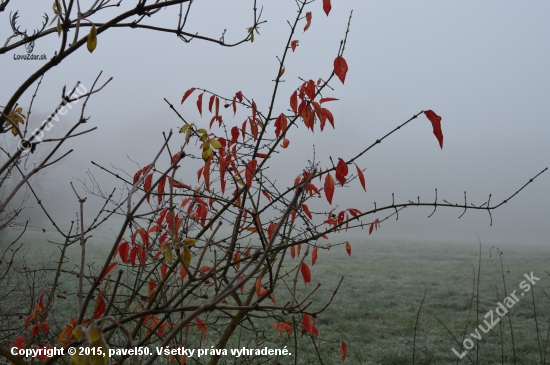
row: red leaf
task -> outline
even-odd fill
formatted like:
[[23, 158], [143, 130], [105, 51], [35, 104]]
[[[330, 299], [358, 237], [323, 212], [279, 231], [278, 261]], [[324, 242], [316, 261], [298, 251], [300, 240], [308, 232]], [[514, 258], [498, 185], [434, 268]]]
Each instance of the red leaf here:
[[324, 108], [322, 108], [324, 114], [329, 121], [333, 127], [334, 130], [334, 118], [332, 114], [328, 109]]
[[203, 323], [203, 322], [199, 317], [195, 317], [195, 320], [197, 323], [198, 324], [197, 329], [198, 332], [203, 332], [203, 337], [204, 341], [206, 339], [207, 329], [207, 325]]
[[[354, 163], [356, 167], [358, 176], [362, 186], [365, 192], [366, 192], [366, 187], [365, 178], [363, 173], [359, 167]], [[351, 210], [350, 211], [351, 213]], [[353, 212], [352, 213], [353, 215]]]
[[148, 231], [143, 228], [142, 228], [138, 230], [139, 233], [143, 243], [145, 244], [145, 247], [149, 248], [149, 236]]
[[275, 124], [274, 123], [276, 130], [275, 128], [276, 137], [280, 137], [279, 136], [282, 132], [286, 131], [288, 125], [288, 121], [285, 115], [281, 113], [279, 117], [276, 119]]
[[94, 313], [93, 317], [96, 318], [100, 317], [105, 311], [105, 301], [103, 297], [103, 294], [104, 290], [101, 290], [99, 294], [98, 295], [94, 309]]
[[331, 10], [331, 1], [329, 0], [323, 0], [323, 9], [325, 12], [327, 16], [328, 16]]
[[41, 293], [39, 302], [39, 306], [42, 310], [43, 311], [44, 311], [43, 298], [47, 292], [47, 289], [46, 289]]
[[270, 223], [267, 229], [268, 237], [268, 238], [270, 241], [272, 237], [277, 225], [277, 224], [273, 222], [271, 223]]
[[141, 170], [137, 171], [135, 175], [134, 174], [133, 185], [135, 185], [137, 183], [141, 176], [144, 171], [143, 169], [139, 169]]
[[283, 67], [280, 72], [276, 80], [278, 80], [282, 77], [285, 72], [285, 67]]
[[129, 260], [134, 268], [135, 265], [135, 261], [137, 253], [137, 247], [140, 247], [138, 246], [134, 246], [130, 251], [129, 258]]
[[348, 168], [347, 164], [343, 159], [339, 158], [339, 161], [337, 165], [336, 172], [336, 178], [342, 186], [343, 186], [346, 181], [346, 177], [348, 173]]
[[183, 264], [180, 263], [180, 279], [183, 280], [184, 280], [187, 275], [187, 272], [184, 267]]
[[[151, 173], [145, 178], [144, 187], [145, 192], [147, 192], [151, 189], [153, 173]], [[147, 200], [149, 203], [150, 195], [150, 194], [147, 194]]]
[[49, 333], [51, 329], [48, 323], [46, 322], [42, 322], [41, 327], [42, 330], [45, 335], [49, 335], [47, 334]]
[[219, 116], [219, 106], [220, 104], [219, 97], [216, 97], [215, 111], [215, 115], [218, 116]]
[[351, 246], [349, 242], [347, 240], [346, 243], [346, 250], [349, 256], [351, 256]]
[[256, 140], [259, 132], [257, 123], [256, 122], [256, 121], [251, 118], [248, 119], [250, 124], [251, 134], [253, 135], [254, 139], [255, 142]]
[[271, 201], [271, 197], [268, 191], [264, 190], [262, 190], [262, 194], [270, 201]]
[[118, 252], [121, 259], [123, 263], [127, 263], [128, 261], [128, 257], [129, 249], [130, 247], [128, 242], [126, 241], [125, 241], [120, 244], [119, 243], [119, 248]]
[[307, 333], [311, 333], [312, 332], [312, 328], [311, 321], [309, 317], [309, 315], [305, 314], [303, 318], [302, 323], [303, 328]]
[[318, 247], [315, 247], [312, 252], [312, 265], [313, 267], [317, 259], [318, 251]]
[[202, 93], [198, 96], [197, 102], [196, 102], [198, 110], [201, 116], [202, 116], [202, 99], [204, 92]]
[[37, 323], [33, 326], [32, 331], [32, 335], [34, 336], [38, 336], [39, 332], [39, 323]]
[[324, 113], [323, 109], [320, 105], [320, 104], [314, 101], [312, 101], [311, 104], [314, 108], [315, 113], [320, 121], [321, 129], [323, 132], [326, 121], [326, 117]]
[[235, 95], [232, 101], [232, 105], [234, 113], [234, 117], [236, 114], [236, 97]]
[[253, 159], [254, 160], [249, 161], [247, 165], [247, 168], [245, 174], [247, 186], [250, 189], [257, 165], [257, 160]]
[[191, 88], [185, 92], [182, 98], [181, 103], [182, 105], [183, 103], [187, 98], [187, 97], [191, 95], [196, 88], [194, 87]]
[[328, 173], [325, 179], [324, 188], [326, 198], [330, 205], [331, 203], [332, 205], [332, 200], [334, 192], [335, 186], [335, 184], [334, 179], [330, 173]]
[[339, 100], [339, 99], [331, 97], [328, 97], [320, 99], [319, 103], [321, 104], [325, 102], [335, 101]]
[[315, 83], [313, 80], [309, 80], [306, 84], [305, 82], [305, 92], [309, 99], [312, 100], [315, 98], [315, 93], [316, 89], [315, 87]]
[[260, 297], [261, 297], [262, 294], [260, 293], [262, 292], [261, 285], [262, 276], [260, 275], [257, 280], [256, 283], [255, 287], [257, 296]]
[[[234, 254], [233, 261], [239, 261], [241, 259], [241, 255], [240, 252], [237, 252]], [[240, 269], [240, 262], [239, 262], [235, 264], [235, 267], [237, 271]]]
[[282, 143], [281, 146], [281, 147], [286, 149], [287, 148], [289, 144], [289, 140], [285, 138]]
[[302, 204], [302, 208], [305, 213], [309, 218], [310, 219], [312, 219], [312, 216], [307, 205], [306, 204]]
[[341, 345], [343, 354], [342, 357], [342, 361], [345, 361], [347, 356], [347, 346], [345, 342], [343, 341], [341, 341]]
[[137, 247], [138, 259], [142, 266], [145, 265], [146, 259], [146, 253], [145, 249], [141, 246], [135, 246]]
[[338, 56], [334, 61], [334, 71], [335, 73], [344, 85], [346, 74], [348, 70], [347, 62], [345, 60], [342, 56]]
[[374, 223], [371, 223], [370, 226], [369, 231], [369, 235], [371, 235], [373, 231], [374, 227]]
[[344, 220], [344, 215], [345, 217], [344, 211], [341, 211], [338, 215], [337, 220], [338, 218], [337, 224], [341, 224]]
[[209, 100], [209, 102], [208, 106], [209, 112], [212, 112], [212, 107], [215, 99], [215, 95], [212, 95]]
[[297, 211], [294, 209], [292, 213], [292, 215], [291, 222], [293, 226], [294, 224], [294, 222], [296, 217]]
[[292, 111], [293, 109], [294, 114], [298, 114], [298, 96], [297, 91], [296, 89], [292, 95], [291, 95], [290, 100], [290, 104]]
[[304, 280], [305, 285], [307, 285], [310, 281], [311, 283], [311, 275], [310, 270], [308, 266], [305, 262], [302, 262], [301, 268], [301, 272]]
[[240, 134], [239, 128], [237, 126], [233, 126], [231, 130], [231, 135], [232, 137], [231, 142], [235, 143], [237, 141]]
[[165, 184], [167, 179], [167, 178], [166, 174], [164, 177], [162, 177], [158, 185], [158, 203], [160, 206], [163, 197]]
[[152, 297], [153, 296], [157, 285], [153, 280], [154, 279], [150, 279], [148, 286], [148, 297], [150, 301]]
[[439, 142], [441, 149], [443, 148], [443, 134], [441, 128], [441, 123], [440, 123], [442, 118], [436, 114], [431, 110], [426, 110], [428, 111], [424, 111], [424, 113], [428, 119], [429, 119], [432, 124], [433, 128], [433, 132]]
[[110, 264], [109, 265], [102, 278], [101, 280], [102, 282], [104, 278], [119, 264], [116, 262], [114, 262]]
[[25, 347], [25, 338], [24, 336], [21, 336], [16, 338], [10, 343], [17, 349], [24, 349]]
[[311, 12], [307, 12], [305, 18], [306, 16], [306, 24], [304, 28], [304, 32], [310, 27], [312, 18], [312, 14]]
[[314, 130], [314, 114], [310, 106], [306, 105], [303, 110], [302, 115], [301, 113], [304, 123], [308, 129]]
[[297, 46], [299, 41], [297, 40], [293, 40], [291, 43], [291, 47], [293, 52], [294, 52]]
[[240, 102], [244, 101], [243, 100], [243, 96], [241, 91], [240, 91], [235, 94], [235, 95]]

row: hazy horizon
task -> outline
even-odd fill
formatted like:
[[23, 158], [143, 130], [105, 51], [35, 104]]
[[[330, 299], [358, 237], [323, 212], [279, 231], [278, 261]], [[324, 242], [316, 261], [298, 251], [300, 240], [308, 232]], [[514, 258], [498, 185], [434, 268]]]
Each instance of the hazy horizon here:
[[[334, 113], [336, 127], [312, 134], [301, 127], [289, 134], [290, 147], [274, 157], [269, 174], [284, 186], [290, 186], [314, 154], [323, 167], [331, 165], [328, 157], [349, 159], [371, 143], [422, 110], [432, 109], [443, 118], [444, 147], [441, 151], [427, 119], [423, 115], [356, 161], [366, 172], [367, 194], [355, 180], [348, 189], [336, 189], [334, 200], [341, 209], [352, 207], [363, 211], [390, 204], [394, 192], [396, 202], [416, 201], [433, 202], [438, 188], [438, 198], [462, 205], [467, 190], [469, 203], [482, 204], [492, 194], [491, 203], [503, 201], [549, 164], [550, 148], [548, 114], [550, 89], [549, 52], [545, 46], [550, 44], [549, 3], [535, 2], [444, 3], [432, 1], [386, 3], [351, 0], [334, 2], [329, 18], [323, 13], [320, 1], [309, 5], [313, 15], [311, 26], [305, 33], [299, 30], [293, 39], [299, 39], [299, 47], [288, 57], [276, 109], [286, 112], [290, 94], [301, 82], [298, 77], [315, 80], [329, 75], [352, 8], [353, 14], [344, 56], [350, 68], [344, 86], [336, 79], [324, 95], [340, 99], [326, 105]], [[62, 225], [74, 219], [79, 204], [68, 182], [72, 181], [85, 196], [79, 181], [89, 181], [88, 168], [107, 192], [121, 183], [89, 162], [119, 168], [133, 175], [138, 168], [151, 162], [163, 140], [162, 131], [177, 131], [182, 124], [162, 98], [168, 99], [187, 120], [207, 126], [210, 114], [200, 117], [195, 106], [196, 92], [181, 106], [181, 95], [191, 87], [201, 87], [231, 98], [239, 89], [262, 109], [268, 106], [280, 56], [288, 36], [288, 24], [295, 14], [294, 1], [258, 2], [268, 23], [262, 24], [254, 42], [229, 49], [197, 40], [187, 44], [172, 35], [129, 29], [113, 29], [99, 35], [97, 48], [91, 55], [84, 46], [45, 75], [34, 106], [29, 129], [35, 128], [58, 104], [63, 84], [70, 88], [78, 81], [89, 88], [100, 71], [104, 72], [99, 84], [113, 76], [113, 82], [89, 100], [86, 115], [92, 117], [82, 130], [98, 126], [97, 131], [69, 140], [58, 154], [73, 148], [75, 152], [33, 181], [40, 187], [41, 199]], [[517, 196], [492, 213], [493, 227], [486, 211], [469, 211], [460, 219], [461, 209], [438, 208], [432, 218], [427, 218], [434, 208], [408, 208], [399, 213], [399, 220], [389, 219], [376, 233], [376, 239], [396, 237], [477, 242], [476, 231], [483, 242], [548, 243], [550, 207], [550, 172], [546, 172]], [[226, 28], [225, 41], [232, 42], [244, 37], [250, 21], [251, 2], [236, 3], [218, 0], [205, 4], [197, 2], [190, 16], [189, 29], [218, 39]], [[0, 57], [4, 87], [0, 91], [0, 104], [4, 105], [16, 89], [43, 61], [15, 61], [12, 56], [26, 51], [21, 47]], [[40, 25], [44, 11], [52, 15], [51, 4], [11, 3], [1, 15], [0, 34], [5, 39], [12, 34], [8, 19], [10, 11], [19, 10], [22, 29]], [[34, 53], [52, 56], [59, 46], [59, 38], [54, 33], [36, 42]], [[79, 117], [81, 110], [74, 108], [54, 126], [51, 137], [65, 133]], [[33, 197], [21, 219], [32, 215], [34, 224], [47, 226]], [[227, 125], [242, 125], [244, 113], [221, 108]], [[152, 18], [152, 24], [177, 23], [177, 12], [162, 11]], [[100, 203], [91, 197], [84, 207], [88, 225]], [[179, 180], [195, 184], [196, 170], [178, 172]], [[26, 110], [36, 85], [31, 86], [19, 102]], [[3, 146], [14, 139], [11, 132], [0, 136]], [[319, 200], [318, 210], [333, 209], [324, 201]], [[173, 141], [183, 141], [180, 134]]]

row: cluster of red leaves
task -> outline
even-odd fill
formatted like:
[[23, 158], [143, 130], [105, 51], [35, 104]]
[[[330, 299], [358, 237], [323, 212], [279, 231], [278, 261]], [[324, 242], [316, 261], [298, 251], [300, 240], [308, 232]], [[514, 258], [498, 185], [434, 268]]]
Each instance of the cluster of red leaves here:
[[323, 98], [318, 101], [314, 101], [317, 95], [317, 87], [321, 82], [320, 78], [316, 84], [314, 80], [305, 81], [299, 89], [294, 91], [290, 98], [290, 106], [295, 115], [299, 115], [308, 129], [314, 130], [315, 121], [318, 119], [320, 123], [320, 128], [323, 132], [327, 119], [334, 129], [334, 118], [331, 112], [327, 109], [321, 106], [323, 103], [336, 100], [335, 98]]

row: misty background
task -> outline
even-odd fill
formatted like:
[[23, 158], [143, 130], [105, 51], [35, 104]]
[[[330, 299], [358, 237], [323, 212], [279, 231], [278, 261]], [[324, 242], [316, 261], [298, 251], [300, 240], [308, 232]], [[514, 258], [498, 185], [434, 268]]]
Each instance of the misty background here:
[[[286, 69], [279, 92], [275, 115], [288, 110], [290, 94], [305, 80], [329, 77], [352, 10], [353, 14], [344, 57], [350, 66], [344, 86], [335, 78], [324, 95], [340, 99], [324, 105], [334, 114], [336, 127], [308, 133], [303, 125], [287, 134], [291, 145], [274, 157], [267, 173], [283, 187], [290, 186], [314, 155], [324, 168], [333, 160], [350, 158], [419, 111], [431, 109], [441, 116], [445, 147], [441, 151], [429, 121], [422, 115], [355, 162], [366, 171], [367, 194], [356, 179], [348, 189], [336, 187], [333, 205], [329, 208], [324, 196], [313, 210], [356, 208], [363, 211], [391, 204], [393, 192], [397, 203], [412, 201], [434, 202], [434, 189], [438, 188], [438, 200], [462, 204], [467, 190], [469, 203], [482, 204], [492, 193], [491, 204], [500, 203], [549, 164], [550, 27], [548, 2], [441, 2], [437, 1], [391, 2], [333, 0], [330, 16], [324, 14], [320, 0], [308, 7], [313, 14], [311, 27], [303, 34], [304, 19], [293, 39], [300, 40], [297, 50], [287, 56]], [[162, 131], [178, 131], [182, 124], [162, 98], [172, 102], [188, 122], [207, 127], [211, 113], [199, 115], [195, 104], [198, 90], [181, 106], [182, 94], [191, 87], [200, 87], [229, 98], [239, 90], [265, 111], [270, 101], [278, 66], [277, 56], [282, 56], [296, 8], [295, 1], [257, 1], [263, 9], [262, 24], [254, 42], [231, 48], [197, 40], [185, 44], [174, 35], [139, 29], [111, 29], [99, 35], [97, 48], [91, 55], [84, 46], [45, 75], [34, 105], [29, 130], [36, 128], [59, 103], [63, 84], [70, 88], [79, 80], [89, 89], [100, 71], [104, 71], [99, 85], [112, 76], [114, 80], [89, 100], [85, 115], [91, 117], [81, 130], [97, 126], [97, 131], [66, 141], [58, 155], [72, 148], [74, 152], [58, 164], [30, 181], [40, 186], [40, 197], [59, 222], [73, 220], [79, 204], [69, 184], [89, 180], [89, 169], [106, 192], [122, 184], [90, 163], [119, 168], [132, 175], [142, 166], [151, 163], [163, 141]], [[432, 208], [408, 208], [400, 212], [398, 221], [385, 222], [375, 235], [380, 239], [477, 241], [476, 231], [484, 242], [509, 242], [517, 244], [548, 244], [550, 207], [550, 172], [546, 172], [506, 205], [493, 212], [493, 227], [486, 212], [468, 211], [460, 220], [461, 209], [441, 208], [429, 219]], [[186, 30], [219, 39], [224, 31], [228, 44], [242, 39], [253, 22], [252, 1], [207, 0], [194, 3]], [[18, 86], [42, 65], [44, 61], [15, 61], [12, 55], [26, 53], [22, 47], [0, 57], [1, 82], [0, 104], [4, 105]], [[53, 18], [50, 2], [12, 2], [0, 16], [0, 39], [10, 37], [9, 11], [19, 10], [21, 28], [39, 28], [44, 11]], [[48, 134], [48, 138], [64, 134], [80, 117], [80, 108], [72, 108]], [[61, 41], [55, 33], [37, 41], [33, 53], [53, 56]], [[178, 18], [176, 8], [153, 15], [148, 24], [176, 27]], [[50, 228], [32, 197], [21, 219], [31, 216], [34, 224]], [[249, 112], [241, 107], [233, 119], [231, 108], [221, 110], [226, 125], [240, 127]], [[195, 185], [197, 168], [184, 168], [177, 172], [178, 180]], [[101, 202], [90, 197], [84, 208], [89, 225]], [[93, 20], [101, 22], [122, 11], [119, 7], [99, 13]], [[25, 113], [35, 88], [34, 84], [19, 101]], [[10, 133], [0, 136], [3, 147], [15, 139]], [[175, 135], [172, 146], [183, 143], [183, 135]]]

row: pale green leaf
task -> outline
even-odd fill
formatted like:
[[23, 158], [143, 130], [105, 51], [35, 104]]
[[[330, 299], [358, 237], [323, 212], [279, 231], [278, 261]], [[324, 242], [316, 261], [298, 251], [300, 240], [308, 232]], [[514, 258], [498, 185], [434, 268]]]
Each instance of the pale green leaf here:
[[97, 45], [97, 30], [94, 24], [92, 27], [88, 36], [87, 43], [87, 47], [90, 53], [92, 53], [95, 49]]

